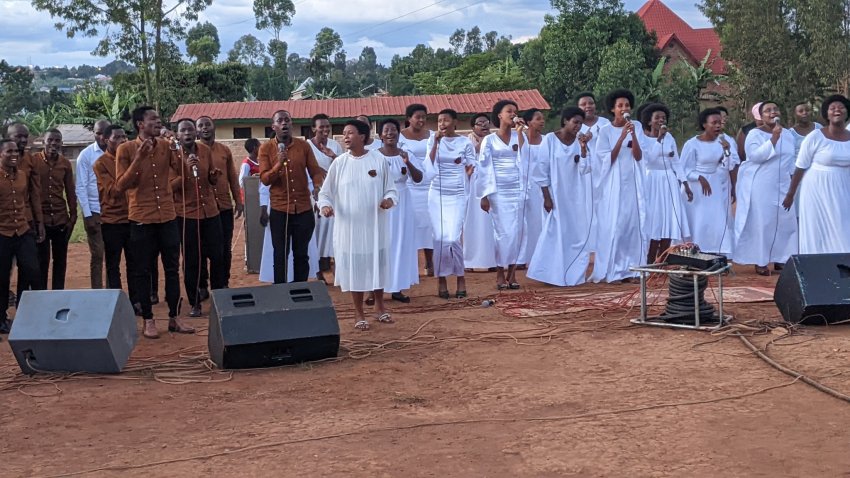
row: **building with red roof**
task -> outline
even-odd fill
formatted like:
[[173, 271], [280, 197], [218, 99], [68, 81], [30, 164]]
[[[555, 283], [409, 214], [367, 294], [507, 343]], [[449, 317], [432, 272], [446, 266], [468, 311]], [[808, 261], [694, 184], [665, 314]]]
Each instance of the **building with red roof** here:
[[637, 12], [637, 16], [643, 21], [647, 31], [654, 31], [657, 37], [657, 47], [669, 61], [678, 58], [685, 60], [690, 64], [696, 66], [710, 53], [709, 61], [712, 71], [717, 75], [725, 73], [725, 63], [721, 57], [721, 45], [719, 37], [713, 28], [693, 28], [660, 0], [648, 0]]
[[216, 122], [217, 138], [225, 140], [232, 139], [267, 138], [271, 136], [271, 117], [277, 110], [288, 110], [292, 116], [296, 133], [306, 137], [310, 136], [311, 118], [320, 112], [331, 117], [333, 134], [341, 135], [344, 122], [359, 115], [369, 115], [375, 128], [379, 121], [388, 118], [395, 118], [403, 122], [406, 107], [410, 104], [418, 103], [426, 106], [429, 112], [427, 127], [436, 130], [436, 115], [441, 110], [451, 108], [459, 114], [459, 129], [465, 129], [464, 125], [473, 114], [490, 111], [495, 103], [503, 98], [515, 101], [521, 110], [535, 108], [546, 111], [552, 108], [537, 89], [466, 94], [378, 97], [314, 100], [263, 101], [191, 104], [180, 105], [172, 117], [171, 122], [185, 117], [195, 119], [202, 116], [208, 116]]

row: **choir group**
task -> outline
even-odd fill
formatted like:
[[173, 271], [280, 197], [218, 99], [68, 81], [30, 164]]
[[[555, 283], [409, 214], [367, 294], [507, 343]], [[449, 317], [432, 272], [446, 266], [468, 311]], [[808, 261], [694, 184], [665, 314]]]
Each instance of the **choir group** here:
[[[704, 252], [724, 254], [737, 263], [754, 265], [757, 273], [768, 276], [771, 263], [777, 271], [792, 254], [850, 252], [850, 218], [836, 206], [850, 197], [850, 132], [847, 124], [850, 101], [838, 94], [824, 99], [819, 110], [825, 125], [813, 121], [809, 103], [795, 104], [793, 126], [783, 127], [780, 104], [765, 100], [752, 108], [753, 120], [733, 138], [725, 130], [728, 111], [723, 107], [704, 109], [698, 116], [699, 133], [680, 148], [667, 127], [671, 112], [664, 104], [650, 103], [635, 109], [633, 93], [616, 89], [603, 100], [610, 120], [598, 115], [595, 95], [586, 92], [560, 114], [560, 128], [544, 135], [546, 116], [537, 109], [523, 110], [512, 100], [497, 101], [491, 113], [472, 116], [469, 136], [458, 134], [458, 113], [448, 108], [438, 113], [436, 132], [426, 128], [427, 108], [417, 103], [407, 107], [405, 125], [391, 118], [378, 123], [375, 138], [368, 116], [346, 121], [341, 145], [331, 137], [331, 118], [315, 115], [310, 140], [292, 137], [292, 116], [282, 109], [272, 116], [273, 139], [245, 141], [247, 155], [238, 173], [228, 148], [215, 141], [215, 125], [209, 117], [177, 121], [174, 132], [162, 128], [158, 114], [147, 106], [132, 112], [137, 139], [128, 142], [124, 129], [101, 122], [94, 126], [97, 140], [78, 160], [76, 189], [70, 163], [61, 156], [61, 133], [47, 132], [44, 153], [28, 154], [26, 127], [14, 123], [0, 144], [0, 291], [9, 288], [13, 258], [18, 264], [18, 291], [47, 287], [48, 265], [53, 254], [53, 289], [64, 287], [68, 237], [74, 225], [78, 198], [92, 254], [92, 288], [100, 287], [100, 256], [106, 258], [107, 288], [121, 288], [119, 262], [123, 251], [130, 296], [145, 321], [144, 336], [158, 336], [150, 305], [158, 300], [157, 259], [163, 262], [170, 331], [190, 333], [194, 330], [179, 318], [181, 257], [184, 289], [196, 318], [209, 289], [228, 287], [233, 223], [243, 212], [242, 188], [246, 176], [260, 176], [261, 223], [266, 232], [260, 281], [278, 283], [320, 279], [333, 270], [334, 284], [353, 296], [356, 329], [369, 329], [363, 305], [375, 305], [374, 321], [390, 323], [394, 320], [384, 305], [385, 291], [395, 301], [410, 302], [404, 292], [419, 282], [419, 250], [423, 250], [425, 274], [438, 277], [438, 297], [466, 298], [465, 272], [471, 269], [493, 269], [497, 290], [518, 289], [517, 268], [526, 267], [528, 278], [563, 287], [587, 282], [635, 282], [631, 267], [654, 262], [674, 243], [694, 243]], [[0, 328], [9, 329], [5, 316], [10, 294], [0, 293]], [[451, 275], [457, 280], [453, 295], [448, 288]]]

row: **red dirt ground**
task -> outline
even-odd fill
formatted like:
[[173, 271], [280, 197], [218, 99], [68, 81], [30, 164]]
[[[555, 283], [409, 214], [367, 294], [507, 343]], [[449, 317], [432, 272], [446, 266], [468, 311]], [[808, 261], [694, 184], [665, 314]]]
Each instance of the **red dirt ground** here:
[[[469, 306], [436, 298], [436, 279], [423, 277], [410, 305], [391, 304], [397, 324], [377, 324], [367, 333], [353, 331], [349, 299], [334, 288], [331, 293], [340, 313], [343, 342], [342, 360], [231, 374], [208, 372], [200, 366], [199, 354], [206, 351], [206, 336], [165, 335], [157, 341], [140, 338], [130, 363], [134, 370], [112, 378], [85, 376], [41, 381], [13, 375], [18, 371], [6, 341], [0, 347], [0, 398], [3, 404], [0, 475], [5, 476], [277, 476], [457, 476], [461, 477], [670, 476], [850, 476], [850, 406], [775, 370], [748, 351], [739, 339], [700, 332], [633, 326], [627, 321], [637, 310], [589, 311], [563, 316], [513, 319], [496, 308], [479, 308], [480, 297], [495, 294], [493, 273], [468, 274]], [[838, 390], [850, 393], [848, 329], [844, 327], [803, 329], [800, 336], [783, 337], [777, 332], [753, 338], [776, 360]], [[84, 244], [73, 244], [68, 287], [88, 287], [88, 252]], [[772, 303], [729, 305], [738, 321], [780, 319]], [[161, 364], [157, 381], [144, 365], [167, 363], [189, 367], [197, 381], [170, 385]], [[738, 267], [728, 285], [772, 287], [777, 277], [759, 278], [750, 268]], [[241, 244], [234, 255], [235, 286], [256, 285], [256, 276], [243, 274]], [[522, 278], [521, 283], [545, 301], [556, 289]], [[584, 285], [575, 291], [630, 291], [637, 286]], [[520, 290], [496, 299], [503, 303], [524, 293]], [[349, 358], [348, 351], [370, 351], [364, 358]], [[418, 306], [432, 306], [431, 312], [418, 313]], [[206, 326], [206, 318], [192, 320], [196, 326]]]

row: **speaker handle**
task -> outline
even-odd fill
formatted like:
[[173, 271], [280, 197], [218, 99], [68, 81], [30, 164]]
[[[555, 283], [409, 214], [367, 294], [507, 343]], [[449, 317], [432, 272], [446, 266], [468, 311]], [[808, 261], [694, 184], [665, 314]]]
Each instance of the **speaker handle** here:
[[312, 302], [314, 299], [311, 290], [307, 288], [302, 289], [293, 289], [289, 290], [290, 297], [293, 302]]
[[254, 307], [256, 304], [254, 299], [253, 294], [247, 293], [245, 294], [235, 294], [231, 296], [232, 305], [235, 308]]

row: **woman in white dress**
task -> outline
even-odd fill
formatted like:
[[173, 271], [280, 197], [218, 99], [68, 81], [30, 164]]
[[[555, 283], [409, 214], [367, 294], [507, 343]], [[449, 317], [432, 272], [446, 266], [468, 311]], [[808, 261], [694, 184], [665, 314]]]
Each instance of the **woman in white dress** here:
[[[404, 303], [410, 303], [410, 297], [402, 293], [404, 290], [419, 282], [417, 251], [415, 245], [415, 220], [412, 201], [407, 182], [409, 176], [414, 183], [422, 182], [423, 172], [411, 163], [409, 154], [398, 147], [400, 124], [394, 119], [386, 119], [379, 125], [383, 145], [378, 151], [386, 157], [398, 196], [398, 203], [387, 212], [390, 231], [390, 275], [385, 290], [391, 293], [391, 299]], [[367, 305], [371, 305], [375, 297], [370, 293], [366, 300]]]
[[[731, 189], [732, 203], [736, 202], [736, 196], [737, 192], [736, 188], [738, 168], [745, 159], [746, 155], [745, 150], [737, 140], [725, 132], [729, 113], [725, 107], [717, 105], [716, 109], [721, 113], [721, 134], [717, 137], [725, 151], [729, 152], [731, 158], [730, 162], [735, 164], [730, 175], [731, 185]], [[757, 126], [761, 125], [761, 117]], [[759, 103], [759, 108], [761, 107], [761, 103]]]
[[355, 310], [355, 329], [367, 330], [370, 326], [364, 315], [363, 302], [365, 292], [373, 292], [375, 297], [376, 321], [389, 324], [394, 321], [384, 307], [383, 292], [390, 274], [390, 233], [386, 210], [392, 208], [398, 198], [386, 158], [380, 152], [367, 150], [364, 146], [370, 135], [369, 126], [360, 121], [352, 120], [347, 122], [343, 132], [346, 151], [332, 163], [319, 194], [318, 206], [325, 217], [334, 216], [335, 283], [344, 293], [350, 290]]
[[371, 135], [373, 125], [369, 116], [365, 115], [359, 115], [354, 118], [364, 123], [369, 127], [370, 133], [370, 137], [368, 141], [365, 145], [366, 150], [377, 150], [381, 148], [383, 144], [379, 136], [381, 131], [376, 131], [376, 135]]
[[[274, 283], [274, 251], [268, 213], [270, 198], [270, 187], [259, 182], [259, 202], [261, 209], [259, 221], [264, 230], [264, 235], [259, 275], [259, 281], [267, 283]], [[309, 275], [317, 274], [319, 269], [318, 264], [318, 255], [316, 241], [310, 241], [308, 245], [309, 265]], [[294, 282], [294, 272], [292, 250], [287, 259], [290, 265], [287, 270], [287, 282]]]
[[615, 90], [606, 97], [606, 106], [614, 117], [612, 123], [601, 128], [598, 135], [594, 160], [591, 167], [598, 180], [597, 234], [596, 253], [591, 281], [596, 282], [605, 281], [609, 283], [636, 282], [635, 272], [629, 271], [630, 267], [640, 265], [646, 257], [648, 249], [644, 231], [645, 211], [643, 184], [644, 172], [640, 163], [643, 157], [641, 146], [642, 127], [638, 121], [632, 121], [630, 117], [634, 96], [629, 90]]
[[523, 112], [522, 117], [528, 127], [523, 132], [524, 138], [523, 145], [520, 149], [520, 166], [522, 170], [522, 180], [525, 197], [523, 208], [520, 212], [521, 225], [520, 238], [521, 245], [518, 263], [526, 266], [530, 260], [541, 232], [544, 218], [543, 196], [540, 188], [531, 178], [538, 162], [542, 150], [543, 136], [546, 119], [542, 112], [536, 108], [532, 108]]
[[518, 134], [524, 126], [524, 121], [516, 116], [518, 108], [516, 103], [510, 100], [501, 100], [493, 106], [492, 121], [498, 130], [484, 138], [480, 149], [479, 160], [480, 175], [478, 179], [478, 189], [481, 209], [489, 213], [493, 224], [496, 249], [497, 272], [496, 279], [498, 290], [511, 289], [519, 289], [520, 285], [516, 281], [516, 266], [520, 247], [519, 236], [521, 227], [520, 218], [520, 210], [523, 206], [522, 176], [518, 158], [518, 153], [522, 137]]
[[[592, 92], [581, 92], [576, 97], [576, 105], [585, 112], [585, 118], [580, 133], [587, 137], [589, 153], [592, 162], [595, 158], [596, 144], [600, 129], [611, 123], [608, 119], [597, 114], [596, 99]], [[589, 240], [588, 249], [592, 252], [596, 250], [596, 235], [597, 224], [596, 213], [598, 198], [598, 179], [591, 169], [590, 174], [583, 176], [586, 183], [585, 192], [588, 199], [586, 203], [589, 210], [591, 236]]]
[[[308, 141], [320, 167], [327, 172], [333, 160], [343, 152], [340, 144], [330, 137], [331, 131], [331, 126], [328, 115], [319, 113], [312, 118], [312, 127], [313, 137]], [[330, 271], [331, 258], [333, 257], [332, 233], [333, 229], [333, 218], [326, 218], [317, 213], [314, 237], [314, 242], [316, 243], [319, 256], [319, 271], [316, 275], [318, 280], [325, 282], [324, 272]]]
[[590, 171], [588, 137], [580, 132], [585, 113], [577, 107], [568, 107], [561, 115], [561, 129], [544, 137], [539, 163], [531, 176], [540, 189], [544, 198], [543, 205], [546, 214], [541, 233], [528, 267], [527, 278], [559, 286], [573, 286], [585, 283], [585, 275], [589, 262], [589, 216], [584, 206], [586, 201], [584, 176]]
[[759, 112], [763, 122], [762, 126], [751, 130], [744, 141], [747, 160], [739, 166], [737, 186], [737, 202], [735, 220], [735, 238], [734, 261], [741, 264], [755, 264], [756, 273], [765, 276], [770, 274], [767, 265], [772, 262], [777, 270], [798, 250], [798, 233], [796, 212], [783, 210], [782, 203], [785, 193], [789, 189], [795, 161], [795, 141], [792, 133], [782, 127], [779, 121], [780, 110], [775, 102], [764, 101]]
[[[475, 165], [468, 171], [469, 197], [463, 233], [463, 250], [465, 267], [468, 271], [474, 269], [486, 269], [492, 272], [496, 272], [495, 247], [495, 242], [492, 222], [488, 214], [482, 210], [477, 199], [478, 195], [477, 184], [480, 173], [476, 160]], [[480, 149], [481, 142], [490, 132], [490, 122], [489, 115], [485, 113], [479, 113], [472, 117], [470, 124], [472, 131], [468, 136], [475, 149], [476, 159]]]
[[812, 132], [823, 127], [820, 123], [812, 121], [812, 109], [811, 104], [807, 101], [797, 103], [794, 107], [794, 124], [789, 130], [794, 137], [795, 141], [795, 159], [799, 153], [802, 141]]
[[845, 206], [850, 200], [850, 134], [847, 130], [850, 100], [841, 95], [833, 95], [823, 101], [821, 113], [828, 126], [809, 134], [803, 142], [796, 163], [796, 168], [783, 204], [788, 211], [793, 205], [798, 186], [800, 187], [799, 202], [799, 224], [800, 254], [850, 253], [850, 214], [846, 213]]
[[[428, 210], [428, 192], [431, 184], [424, 180], [419, 183], [414, 183], [411, 178], [408, 183], [415, 213], [416, 227], [416, 234], [415, 243], [417, 250], [422, 249], [424, 253], [426, 274], [430, 276], [434, 276], [433, 263], [433, 248], [434, 237]], [[411, 104], [406, 107], [406, 117], [409, 125], [401, 131], [399, 139], [399, 146], [410, 154], [410, 160], [418, 169], [423, 170], [428, 140], [433, 136], [433, 132], [426, 128], [427, 107], [420, 104]]]
[[676, 140], [668, 131], [669, 110], [664, 104], [654, 103], [646, 106], [641, 113], [641, 122], [648, 128], [644, 136], [643, 151], [644, 156], [643, 165], [645, 170], [644, 187], [647, 208], [646, 227], [646, 234], [649, 240], [648, 264], [655, 263], [659, 255], [668, 249], [673, 241], [683, 242], [691, 237], [682, 197], [680, 184], [684, 184], [684, 192], [690, 202], [693, 195], [682, 171]]
[[429, 206], [430, 218], [435, 238], [433, 247], [434, 251], [433, 261], [435, 274], [438, 278], [438, 296], [444, 299], [449, 299], [447, 277], [453, 275], [457, 277], [456, 298], [461, 299], [467, 296], [464, 273], [464, 261], [461, 240], [468, 198], [466, 169], [475, 164], [475, 156], [474, 147], [467, 137], [456, 134], [457, 112], [447, 108], [439, 113], [437, 121], [438, 130], [433, 138], [428, 141], [425, 169], [426, 181], [431, 183], [429, 194]]
[[719, 139], [722, 132], [721, 114], [719, 110], [712, 108], [701, 111], [698, 122], [702, 133], [686, 142], [681, 153], [682, 168], [693, 194], [693, 200], [687, 204], [686, 208], [692, 239], [704, 252], [732, 255], [734, 239], [732, 204], [734, 199], [731, 177], [732, 172], [737, 165], [730, 145], [724, 145]]

